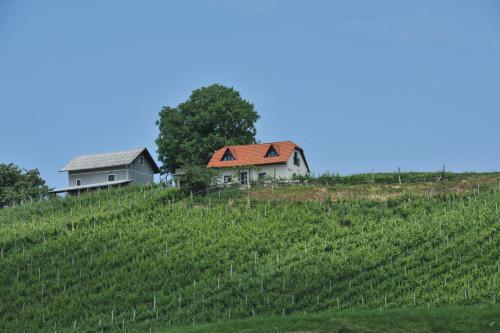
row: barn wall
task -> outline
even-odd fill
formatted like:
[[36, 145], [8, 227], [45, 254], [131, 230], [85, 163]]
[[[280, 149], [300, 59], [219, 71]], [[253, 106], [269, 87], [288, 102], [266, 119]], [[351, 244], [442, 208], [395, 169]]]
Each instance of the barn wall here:
[[87, 185], [106, 182], [108, 181], [107, 178], [109, 174], [115, 174], [115, 181], [124, 180], [128, 180], [128, 174], [124, 165], [120, 167], [104, 168], [91, 170], [71, 171], [68, 174], [69, 186], [76, 186], [76, 179], [81, 179], [81, 185]]
[[140, 155], [144, 158], [144, 164], [139, 164], [139, 157], [134, 160], [130, 167], [130, 179], [133, 180], [133, 184], [148, 184], [154, 182], [154, 174], [153, 167], [151, 163], [148, 158], [146, 158], [145, 154]]

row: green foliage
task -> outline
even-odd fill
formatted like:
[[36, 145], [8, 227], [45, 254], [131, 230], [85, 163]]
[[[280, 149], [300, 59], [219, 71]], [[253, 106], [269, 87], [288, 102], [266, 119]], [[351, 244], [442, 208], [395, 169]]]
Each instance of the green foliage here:
[[247, 144], [255, 142], [255, 123], [259, 117], [252, 104], [242, 98], [236, 90], [217, 84], [194, 90], [188, 100], [175, 107], [163, 107], [159, 114], [160, 118], [157, 122], [160, 132], [157, 140], [159, 160], [163, 163], [162, 173], [174, 173], [175, 169], [185, 165], [206, 166], [214, 151], [226, 145]]
[[14, 204], [18, 204], [24, 201], [33, 200], [43, 198], [48, 194], [49, 189], [44, 180], [40, 176], [38, 169], [28, 170], [24, 170], [11, 163], [9, 164], [0, 164], [0, 207], [9, 206]]
[[192, 193], [197, 194], [197, 193], [206, 194], [202, 191], [209, 189], [213, 185], [215, 178], [217, 174], [214, 170], [207, 168], [204, 166], [184, 166], [183, 169], [184, 174], [179, 177], [180, 181], [181, 188], [184, 194], [188, 195]]
[[306, 202], [234, 200], [215, 194], [204, 198], [205, 204], [182, 201], [178, 190], [155, 187], [131, 187], [93, 193], [0, 210], [0, 332], [41, 331], [130, 331], [137, 327], [148, 331], [151, 326], [173, 326], [206, 323], [264, 315], [287, 315], [298, 312], [339, 311], [360, 311], [364, 309], [437, 307], [453, 304], [471, 305], [498, 302], [499, 258], [500, 247], [498, 206], [500, 191], [497, 185], [466, 195], [456, 194], [420, 197], [403, 196], [385, 201], [358, 200], [326, 202], [310, 201]]

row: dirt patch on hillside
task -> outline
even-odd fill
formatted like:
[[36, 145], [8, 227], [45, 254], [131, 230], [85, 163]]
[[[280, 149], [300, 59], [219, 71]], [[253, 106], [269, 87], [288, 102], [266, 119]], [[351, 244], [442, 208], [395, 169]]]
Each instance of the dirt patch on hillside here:
[[314, 187], [302, 186], [298, 185], [292, 188], [274, 187], [276, 188], [269, 187], [253, 189], [248, 194], [251, 199], [267, 201], [280, 200], [307, 201], [323, 201], [327, 199], [331, 195], [327, 187]]
[[394, 198], [407, 194], [414, 196], [426, 196], [460, 194], [476, 191], [479, 183], [479, 188], [487, 186], [493, 186], [497, 184], [500, 188], [500, 175], [474, 175], [466, 179], [455, 181], [425, 182], [417, 183], [387, 184], [374, 184], [336, 185], [322, 186], [302, 185], [298, 184], [285, 186], [267, 187], [256, 187], [251, 189], [247, 195], [253, 200], [273, 201], [278, 200], [305, 201], [324, 201], [330, 199], [331, 201], [364, 199], [385, 201]]

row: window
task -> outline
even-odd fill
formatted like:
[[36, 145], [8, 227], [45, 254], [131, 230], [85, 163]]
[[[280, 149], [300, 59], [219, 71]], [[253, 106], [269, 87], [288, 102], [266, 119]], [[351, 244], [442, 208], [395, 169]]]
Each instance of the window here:
[[143, 165], [144, 163], [144, 157], [140, 156], [138, 159], [138, 164], [139, 164]]
[[76, 179], [76, 186], [81, 186], [81, 179]]
[[231, 176], [227, 175], [224, 175], [224, 183], [230, 183], [231, 181]]
[[298, 155], [298, 153], [296, 150], [294, 153], [294, 163], [296, 166], [300, 166], [300, 159]]
[[227, 149], [224, 154], [221, 160], [224, 161], [230, 161], [235, 160], [234, 156], [229, 149]]
[[240, 184], [243, 185], [248, 185], [248, 172], [241, 172], [240, 175]]
[[272, 146], [271, 145], [267, 152], [265, 156], [266, 157], [275, 157], [279, 156], [278, 151], [277, 153], [276, 149]]
[[114, 174], [110, 174], [109, 176], [108, 174], [108, 181], [110, 182], [115, 181], [115, 175]]
[[263, 180], [267, 175], [266, 172], [262, 172], [258, 174], [258, 178], [259, 180]]

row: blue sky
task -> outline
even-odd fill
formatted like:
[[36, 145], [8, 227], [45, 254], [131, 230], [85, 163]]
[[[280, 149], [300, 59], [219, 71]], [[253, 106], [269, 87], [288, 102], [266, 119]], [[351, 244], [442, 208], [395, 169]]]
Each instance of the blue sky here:
[[329, 171], [344, 174], [369, 171], [418, 170], [437, 170], [444, 164], [453, 171], [500, 171], [500, 0], [459, 1], [296, 1], [274, 0], [140, 1], [0, 1], [0, 163], [13, 162], [25, 168], [38, 168], [51, 187], [66, 185], [66, 176], [56, 171], [74, 156], [146, 146], [155, 156], [156, 120], [162, 105], [174, 106], [185, 100], [193, 89], [215, 83], [232, 86], [254, 104], [261, 117], [257, 125], [259, 141], [293, 140], [304, 148], [314, 173]]

